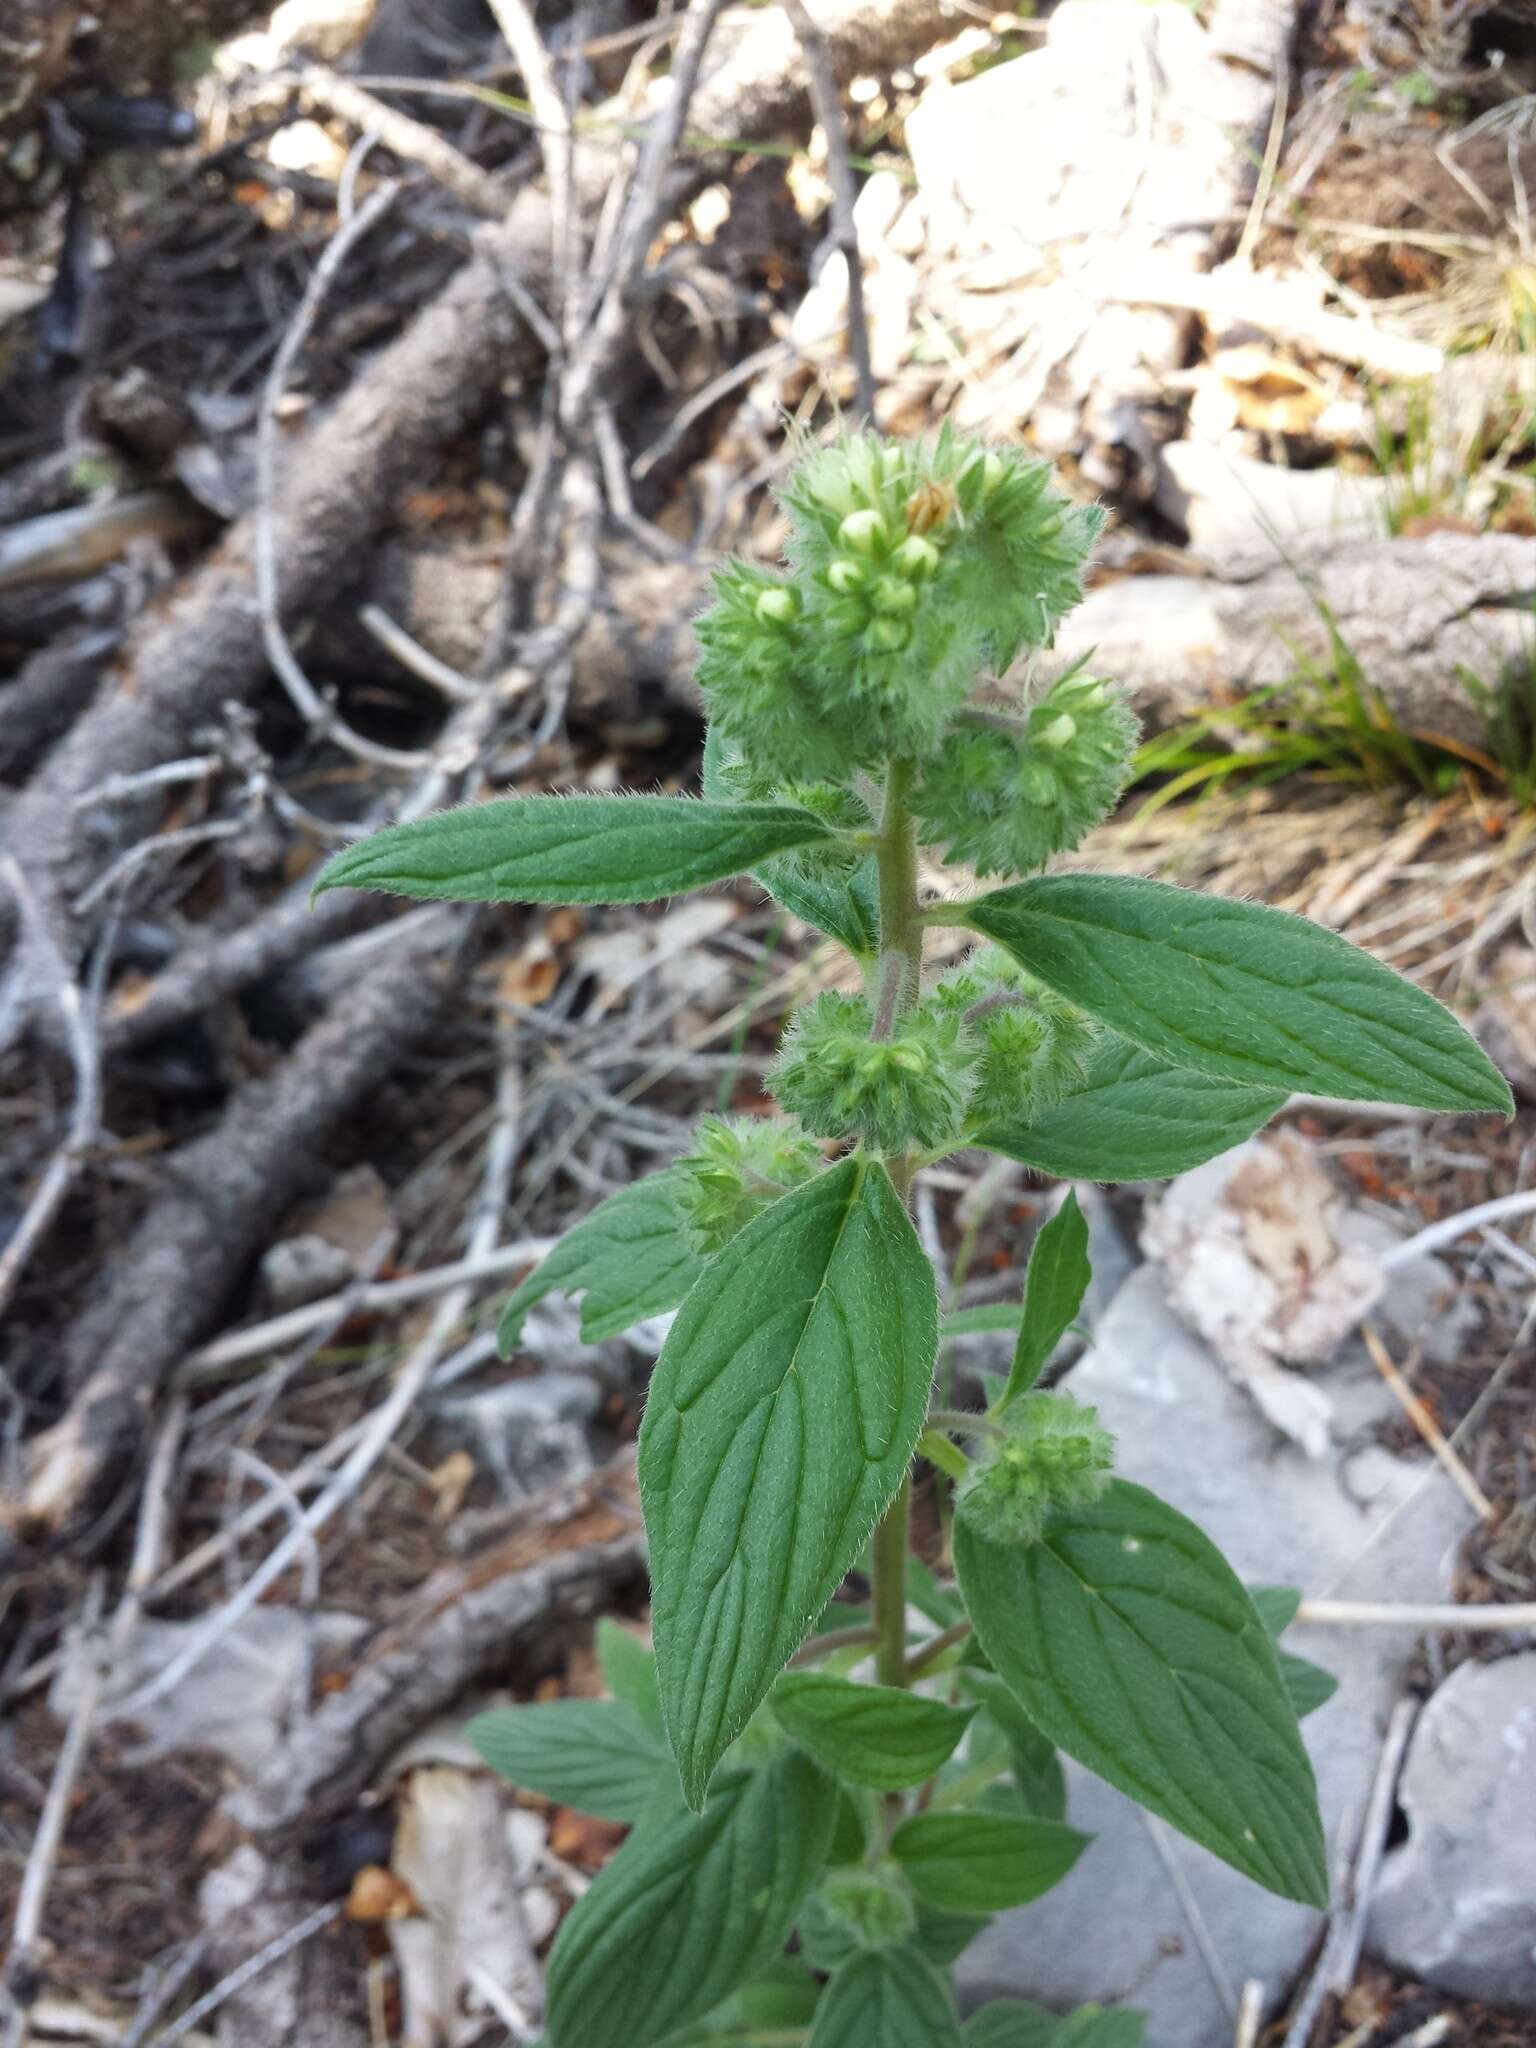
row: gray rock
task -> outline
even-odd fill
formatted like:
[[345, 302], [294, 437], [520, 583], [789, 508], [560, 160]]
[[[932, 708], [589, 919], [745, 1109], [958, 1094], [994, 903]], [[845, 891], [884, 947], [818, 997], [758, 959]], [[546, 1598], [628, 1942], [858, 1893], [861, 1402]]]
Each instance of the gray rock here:
[[447, 1443], [467, 1449], [479, 1467], [492, 1473], [506, 1497], [516, 1498], [551, 1485], [578, 1480], [594, 1467], [586, 1426], [601, 1404], [599, 1383], [584, 1373], [550, 1370], [526, 1379], [509, 1379], [436, 1403], [432, 1413], [437, 1432]]
[[1386, 1961], [1449, 1992], [1496, 2003], [1536, 2008], [1536, 1650], [1487, 1664], [1460, 1666], [1430, 1700], [1414, 1730], [1398, 1793], [1410, 1827], [1409, 1839], [1385, 1861], [1369, 1923], [1368, 1945]]
[[[1119, 1468], [1190, 1515], [1218, 1543], [1245, 1581], [1297, 1584], [1310, 1593], [1361, 1597], [1444, 1597], [1447, 1559], [1469, 1520], [1464, 1504], [1431, 1464], [1398, 1460], [1374, 1445], [1314, 1461], [1277, 1437], [1253, 1403], [1166, 1305], [1158, 1272], [1147, 1266], [1126, 1283], [1100, 1326], [1095, 1345], [1066, 1382], [1119, 1435]], [[1028, 1995], [1055, 2007], [1128, 1998], [1151, 2014], [1146, 2048], [1229, 2048], [1234, 2026], [1226, 1995], [1212, 1979], [1148, 1823], [1122, 1796], [1073, 1768], [1069, 1773], [1072, 1820], [1098, 1837], [1067, 1882], [1036, 1904], [1004, 1917], [965, 1954], [957, 1976], [967, 2004], [1000, 1995]], [[1356, 1827], [1413, 1636], [1389, 1630], [1311, 1629], [1288, 1631], [1287, 1645], [1332, 1670], [1341, 1689], [1304, 1724], [1330, 1840]], [[1282, 1997], [1320, 1931], [1317, 1913], [1270, 1896], [1166, 1829], [1161, 1840], [1187, 1880], [1229, 1990], [1260, 1978], [1272, 2007]]]
[[[109, 1702], [103, 1720], [119, 1719], [140, 1738], [127, 1755], [135, 1764], [184, 1750], [211, 1750], [225, 1756], [243, 1776], [255, 1776], [276, 1754], [295, 1715], [307, 1709], [316, 1662], [352, 1643], [369, 1626], [362, 1618], [340, 1613], [259, 1606], [227, 1633], [165, 1697], [134, 1708], [130, 1716], [116, 1716]], [[143, 1619], [133, 1635], [124, 1665], [116, 1674], [117, 1698], [124, 1698], [150, 1683], [206, 1625], [204, 1617], [189, 1621]], [[50, 1712], [63, 1721], [77, 1700], [85, 1666], [77, 1650], [63, 1666], [49, 1696]]]

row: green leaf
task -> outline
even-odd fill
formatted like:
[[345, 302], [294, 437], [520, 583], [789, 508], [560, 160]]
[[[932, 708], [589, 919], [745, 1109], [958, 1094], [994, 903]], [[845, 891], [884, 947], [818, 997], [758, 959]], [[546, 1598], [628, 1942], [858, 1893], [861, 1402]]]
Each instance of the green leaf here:
[[1267, 1632], [1276, 1644], [1281, 1675], [1298, 1719], [1302, 1719], [1326, 1703], [1338, 1690], [1338, 1681], [1325, 1669], [1278, 1647], [1278, 1638], [1294, 1619], [1301, 1604], [1300, 1590], [1287, 1586], [1249, 1586], [1246, 1590]]
[[1093, 1507], [1057, 1511], [1039, 1542], [1007, 1546], [990, 1543], [959, 1520], [954, 1539], [956, 1566], [971, 1614], [989, 1658], [1034, 1722], [1058, 1747], [1271, 1891], [1320, 1907], [1327, 1902], [1326, 1857], [1313, 1777], [1269, 1637], [1248, 1595], [1214, 1545], [1189, 1520], [1142, 1488], [1116, 1479]]
[[596, 1625], [594, 1646], [603, 1681], [611, 1695], [629, 1707], [653, 1735], [664, 1735], [654, 1656], [650, 1648], [633, 1632], [608, 1617], [601, 1617]]
[[464, 1733], [488, 1766], [517, 1786], [604, 1819], [632, 1824], [643, 1816], [659, 1786], [668, 1783], [666, 1748], [630, 1707], [617, 1700], [566, 1700], [491, 1710], [470, 1720]]
[[1060, 1821], [1066, 1817], [1065, 1781], [1055, 1747], [1034, 1724], [1002, 1679], [995, 1672], [970, 1669], [961, 1673], [962, 1688], [982, 1705], [1006, 1737], [1012, 1758], [1014, 1778], [1027, 1811], [1038, 1818]]
[[1079, 1311], [1093, 1273], [1088, 1256], [1089, 1229], [1073, 1191], [1069, 1191], [1059, 1211], [1040, 1229], [1032, 1248], [1025, 1279], [1022, 1320], [1012, 1364], [1000, 1406], [1004, 1406], [1034, 1386], [1042, 1370]]
[[1304, 1718], [1328, 1702], [1338, 1690], [1338, 1681], [1328, 1670], [1281, 1648], [1277, 1653], [1282, 1679], [1298, 1720]]
[[1293, 1622], [1301, 1604], [1300, 1589], [1284, 1585], [1248, 1585], [1246, 1591], [1267, 1633], [1276, 1641], [1284, 1631]]
[[1141, 878], [1070, 874], [1039, 878], [989, 894], [970, 908], [970, 920], [1047, 984], [1144, 1050], [1205, 1074], [1274, 1089], [1314, 1091], [1354, 1100], [1394, 1102], [1435, 1110], [1514, 1112], [1510, 1087], [1470, 1035], [1437, 1000], [1336, 934], [1279, 910], [1205, 895]]
[[867, 1850], [870, 1830], [865, 1795], [857, 1794], [847, 1785], [838, 1787], [837, 1808], [832, 1840], [827, 1859], [830, 1867], [862, 1860]]
[[[807, 877], [796, 863], [780, 858], [766, 860], [751, 870], [753, 879], [796, 918], [840, 942], [859, 959], [872, 958], [879, 950], [878, 876], [876, 861], [871, 854], [847, 877]], [[716, 727], [706, 731], [702, 780], [705, 800], [722, 805], [736, 802], [728, 770], [741, 759], [722, 739]]]
[[768, 857], [834, 837], [823, 822], [798, 806], [773, 804], [714, 804], [677, 796], [547, 796], [495, 800], [437, 813], [377, 832], [334, 855], [316, 881], [313, 894], [344, 886], [435, 900], [572, 904], [614, 904], [651, 902], [742, 873]]
[[963, 2032], [964, 2048], [1056, 2048], [1064, 2022], [1061, 2017], [1033, 2001], [1018, 1999], [999, 1999], [982, 2006], [966, 2022]]
[[674, 1199], [679, 1173], [674, 1167], [632, 1183], [606, 1199], [566, 1235], [505, 1302], [498, 1328], [498, 1345], [504, 1357], [515, 1351], [527, 1311], [551, 1291], [583, 1295], [580, 1331], [585, 1342], [597, 1343], [679, 1305], [705, 1265], [687, 1240]]
[[1064, 2021], [1052, 2048], [1141, 2048], [1147, 2023], [1145, 2014], [1134, 2009], [1119, 2007], [1105, 2009], [1091, 2005], [1078, 2009]]
[[704, 2017], [697, 2025], [669, 2037], [665, 2048], [742, 2048], [756, 2030], [775, 2033], [785, 2029], [809, 2027], [822, 1987], [800, 1959], [780, 1956], [765, 1971]]
[[975, 1709], [960, 1710], [924, 1696], [892, 1687], [864, 1684], [817, 1672], [788, 1672], [775, 1684], [770, 1703], [784, 1730], [824, 1767], [859, 1784], [890, 1792], [916, 1786], [932, 1776], [955, 1750]]
[[638, 1469], [652, 1564], [654, 1641], [668, 1733], [688, 1801], [697, 1808], [713, 1769], [861, 1552], [869, 1532], [902, 1483], [925, 1418], [938, 1333], [934, 1274], [883, 1165], [855, 1154], [761, 1212], [708, 1266], [677, 1316], [653, 1375], [639, 1442]]
[[727, 1776], [701, 1816], [687, 1814], [653, 1823], [633, 1833], [564, 1921], [550, 1961], [546, 2048], [647, 2048], [715, 2008], [774, 1962], [823, 1864], [835, 1807], [827, 1781], [805, 1758], [789, 1754], [766, 1771]]
[[971, 2017], [964, 2030], [965, 2048], [1140, 2048], [1146, 2025], [1146, 2015], [1128, 2008], [1082, 2007], [1064, 2018], [1031, 2001], [1005, 1999], [984, 2005]]
[[928, 1963], [912, 1952], [887, 1949], [859, 1954], [837, 1971], [822, 1997], [808, 2048], [961, 2048], [962, 2038], [948, 1983]]
[[1083, 1083], [1060, 1102], [1023, 1124], [989, 1126], [977, 1132], [975, 1142], [1060, 1179], [1131, 1181], [1169, 1178], [1241, 1144], [1283, 1108], [1290, 1091], [1221, 1080], [1169, 1064], [1107, 1031], [1099, 1036]]
[[920, 1813], [900, 1823], [889, 1844], [917, 1896], [947, 1911], [988, 1913], [1024, 1904], [1042, 1895], [1068, 1874], [1091, 1838], [1061, 1823], [971, 1810]]
[[872, 857], [861, 863], [848, 877], [810, 877], [799, 871], [787, 860], [774, 859], [753, 867], [751, 874], [772, 897], [803, 922], [833, 938], [861, 960], [873, 957], [878, 951], [878, 885], [876, 865]]
[[1024, 1317], [1021, 1303], [994, 1303], [959, 1311], [943, 1317], [940, 1330], [941, 1341], [978, 1334], [1018, 1330]]
[[992, 1915], [949, 1912], [920, 1902], [918, 1906], [918, 1925], [913, 1939], [916, 1950], [937, 1967], [947, 1969], [991, 1923]]

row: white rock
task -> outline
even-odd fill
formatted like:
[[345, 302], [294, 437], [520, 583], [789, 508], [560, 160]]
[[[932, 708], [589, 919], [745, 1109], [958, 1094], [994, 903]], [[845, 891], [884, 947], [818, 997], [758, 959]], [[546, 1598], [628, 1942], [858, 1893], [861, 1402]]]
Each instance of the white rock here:
[[1385, 1861], [1369, 1924], [1369, 1947], [1394, 1966], [1446, 1990], [1488, 2002], [1536, 2008], [1536, 1650], [1485, 1664], [1462, 1664], [1430, 1699], [1414, 1731], [1397, 1795], [1409, 1821], [1409, 1839]]
[[498, 1480], [503, 1492], [512, 1498], [550, 1485], [581, 1478], [593, 1465], [585, 1424], [596, 1412], [601, 1402], [601, 1388], [590, 1374], [549, 1369], [530, 1378], [503, 1380], [481, 1389], [435, 1403], [432, 1418], [443, 1441], [461, 1445]]
[[[1377, 1447], [1316, 1462], [1284, 1442], [1167, 1305], [1157, 1270], [1147, 1266], [1131, 1277], [1101, 1323], [1095, 1345], [1066, 1381], [1118, 1435], [1120, 1469], [1194, 1518], [1249, 1583], [1288, 1583], [1314, 1594], [1398, 1599], [1446, 1597], [1448, 1560], [1470, 1517], [1458, 1495], [1428, 1461], [1400, 1461]], [[1001, 1919], [963, 1957], [957, 1973], [967, 2005], [998, 1995], [1027, 1995], [1063, 2009], [1090, 1999], [1128, 2001], [1150, 2012], [1146, 2048], [1230, 2048], [1235, 2023], [1207, 1968], [1146, 1824], [1129, 1801], [1072, 1766], [1070, 1819], [1097, 1836], [1069, 1880], [1038, 1903]], [[1330, 1841], [1356, 1825], [1413, 1638], [1393, 1631], [1312, 1628], [1288, 1631], [1287, 1646], [1329, 1668], [1341, 1681], [1337, 1696], [1304, 1723]], [[1284, 1995], [1319, 1932], [1317, 1913], [1271, 1897], [1171, 1831], [1168, 1836], [1231, 1986], [1262, 1979], [1272, 2006]]]

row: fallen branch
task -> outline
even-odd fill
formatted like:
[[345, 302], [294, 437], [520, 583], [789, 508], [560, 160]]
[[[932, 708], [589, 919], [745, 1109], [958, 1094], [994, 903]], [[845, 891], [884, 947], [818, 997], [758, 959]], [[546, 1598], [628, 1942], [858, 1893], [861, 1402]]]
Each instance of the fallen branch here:
[[491, 1675], [515, 1668], [519, 1657], [547, 1650], [555, 1617], [563, 1626], [598, 1612], [639, 1579], [644, 1567], [644, 1544], [629, 1455], [527, 1513], [521, 1529], [493, 1550], [437, 1576], [414, 1598], [406, 1616], [372, 1641], [342, 1689], [329, 1693], [256, 1780], [230, 1797], [229, 1809], [239, 1822], [261, 1833], [325, 1818], [361, 1793], [395, 1749], [469, 1687]]
[[218, 1127], [177, 1154], [165, 1192], [154, 1202], [115, 1266], [115, 1277], [99, 1300], [78, 1319], [66, 1342], [63, 1367], [74, 1397], [64, 1417], [32, 1442], [20, 1496], [0, 1510], [0, 1541], [59, 1536], [77, 1529], [112, 1473], [139, 1442], [163, 1379], [213, 1318], [262, 1237], [313, 1175], [317, 1148], [331, 1129], [351, 1115], [397, 1058], [430, 1029], [459, 975], [468, 924], [455, 919], [446, 928], [414, 926], [379, 970], [339, 1000], [276, 1074], [244, 1085]]

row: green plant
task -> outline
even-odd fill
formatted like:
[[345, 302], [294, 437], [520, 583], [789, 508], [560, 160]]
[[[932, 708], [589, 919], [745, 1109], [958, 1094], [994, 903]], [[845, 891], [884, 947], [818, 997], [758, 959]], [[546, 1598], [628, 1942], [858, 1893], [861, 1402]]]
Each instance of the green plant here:
[[[1077, 1759], [1263, 1886], [1317, 1906], [1327, 1898], [1324, 1838], [1297, 1715], [1329, 1682], [1274, 1646], [1295, 1597], [1244, 1585], [1183, 1514], [1112, 1472], [1113, 1443], [1092, 1412], [1036, 1383], [1088, 1284], [1087, 1229], [1072, 1196], [1040, 1233], [1029, 1262], [1013, 1366], [981, 1414], [930, 1407], [940, 1323], [934, 1275], [907, 1214], [913, 1175], [958, 1148], [988, 1147], [1062, 1178], [1142, 1179], [1192, 1167], [1257, 1130], [1296, 1089], [1460, 1112], [1511, 1110], [1505, 1081], [1439, 1004], [1336, 936], [1285, 914], [1133, 878], [1040, 871], [1111, 807], [1129, 770], [1135, 728], [1117, 692], [1079, 672], [1020, 692], [984, 680], [1043, 648], [1074, 601], [1098, 517], [1057, 497], [1042, 466], [944, 434], [933, 447], [855, 437], [802, 457], [783, 496], [793, 531], [787, 572], [730, 564], [698, 626], [710, 727], [703, 798], [541, 796], [485, 803], [387, 830], [337, 856], [319, 882], [436, 898], [630, 904], [750, 871], [777, 900], [848, 947], [864, 992], [819, 997], [791, 1023], [774, 1077], [781, 1123], [707, 1119], [688, 1158], [604, 1201], [515, 1292], [501, 1325], [509, 1349], [531, 1304], [554, 1286], [583, 1297], [583, 1332], [594, 1340], [676, 1307], [651, 1386], [637, 1454], [653, 1581], [654, 1655], [610, 1625], [598, 1637], [611, 1699], [497, 1711], [471, 1727], [482, 1755], [520, 1786], [632, 1825], [630, 1838], [564, 1922], [549, 1965], [549, 2048], [809, 2041], [816, 2048], [1135, 2043], [1137, 2016], [1086, 2009], [1062, 2022], [1012, 2001], [985, 2008], [961, 2030], [944, 1971], [991, 1913], [1028, 1902], [1065, 1878], [1090, 1845], [1067, 1823], [1059, 1751]], [[907, 1554], [913, 1454], [955, 1482], [953, 1588]], [[919, 845], [971, 861], [999, 885], [934, 902], [919, 887]], [[935, 981], [924, 973], [923, 934], [941, 924], [976, 933], [978, 950]], [[867, 1607], [837, 1598], [859, 1570], [871, 1581]], [[872, 1650], [873, 1683], [850, 1675]]]

